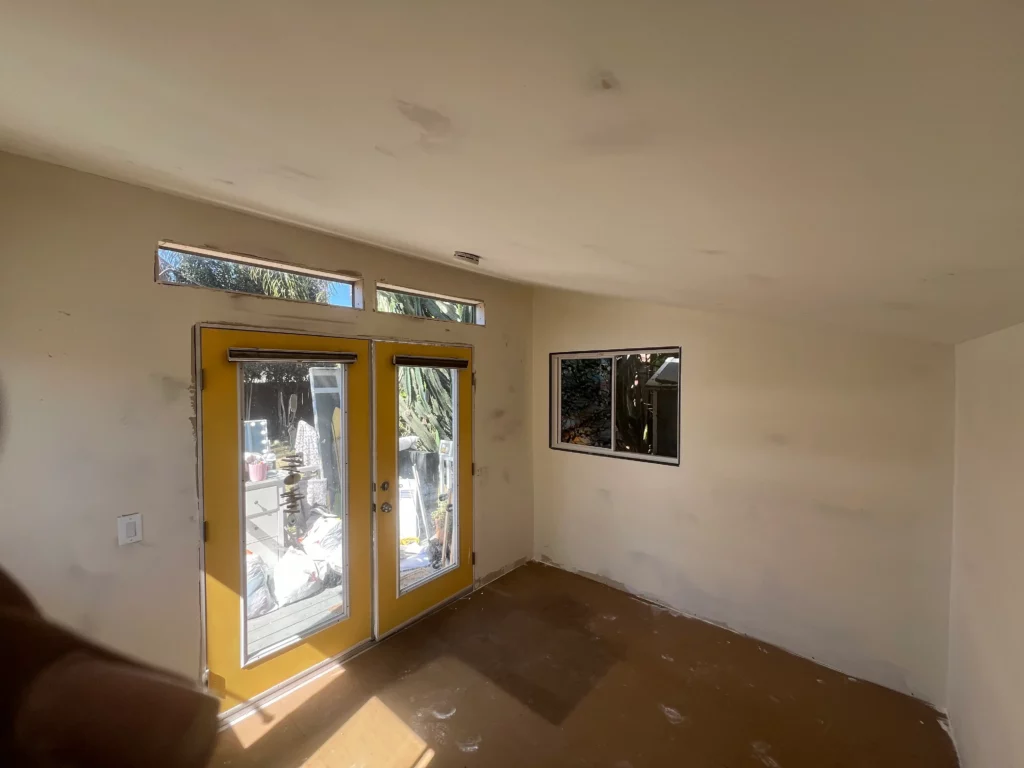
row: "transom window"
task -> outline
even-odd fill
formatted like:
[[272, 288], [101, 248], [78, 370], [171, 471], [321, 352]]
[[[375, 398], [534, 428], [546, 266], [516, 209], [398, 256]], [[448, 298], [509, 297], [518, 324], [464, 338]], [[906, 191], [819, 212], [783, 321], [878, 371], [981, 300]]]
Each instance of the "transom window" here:
[[680, 347], [557, 353], [551, 355], [551, 422], [550, 445], [555, 449], [672, 464], [679, 464]]
[[238, 254], [233, 254], [161, 241], [158, 245], [156, 257], [156, 282], [170, 285], [184, 285], [293, 301], [349, 308], [362, 308], [362, 282], [360, 278]]
[[404, 315], [436, 320], [480, 325], [484, 325], [484, 304], [479, 301], [431, 293], [384, 283], [378, 283], [376, 289], [376, 305], [379, 312]]

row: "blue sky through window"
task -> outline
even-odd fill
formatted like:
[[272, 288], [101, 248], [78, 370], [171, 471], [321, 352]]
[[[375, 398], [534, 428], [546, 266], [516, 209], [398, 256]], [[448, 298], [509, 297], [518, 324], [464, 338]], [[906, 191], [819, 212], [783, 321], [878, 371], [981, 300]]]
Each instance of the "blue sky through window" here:
[[333, 282], [328, 284], [327, 299], [327, 303], [333, 306], [352, 307], [353, 303], [352, 288], [351, 284], [345, 283], [335, 283]]

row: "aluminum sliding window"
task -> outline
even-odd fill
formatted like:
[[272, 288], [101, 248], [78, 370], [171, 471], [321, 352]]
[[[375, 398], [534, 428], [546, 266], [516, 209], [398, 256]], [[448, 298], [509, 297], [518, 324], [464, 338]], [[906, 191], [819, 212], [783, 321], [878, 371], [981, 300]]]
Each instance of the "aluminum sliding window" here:
[[679, 465], [680, 405], [680, 363], [681, 351], [679, 347], [646, 348], [559, 353], [550, 356], [550, 445], [554, 449], [675, 465]]

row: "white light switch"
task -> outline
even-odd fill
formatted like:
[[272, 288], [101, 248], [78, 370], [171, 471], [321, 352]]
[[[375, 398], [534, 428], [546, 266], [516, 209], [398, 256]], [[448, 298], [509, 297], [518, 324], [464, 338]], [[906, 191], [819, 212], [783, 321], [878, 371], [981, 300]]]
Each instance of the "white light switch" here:
[[142, 540], [142, 520], [141, 513], [135, 513], [117, 517], [118, 531], [118, 541], [119, 545], [124, 545], [138, 542]]

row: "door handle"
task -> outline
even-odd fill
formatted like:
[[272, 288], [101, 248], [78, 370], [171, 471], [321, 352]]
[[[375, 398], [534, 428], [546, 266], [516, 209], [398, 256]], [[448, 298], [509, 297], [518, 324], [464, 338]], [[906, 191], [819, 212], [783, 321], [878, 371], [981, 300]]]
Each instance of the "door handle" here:
[[383, 502], [381, 506], [381, 511], [385, 513], [389, 513], [393, 510], [391, 503], [387, 502]]

